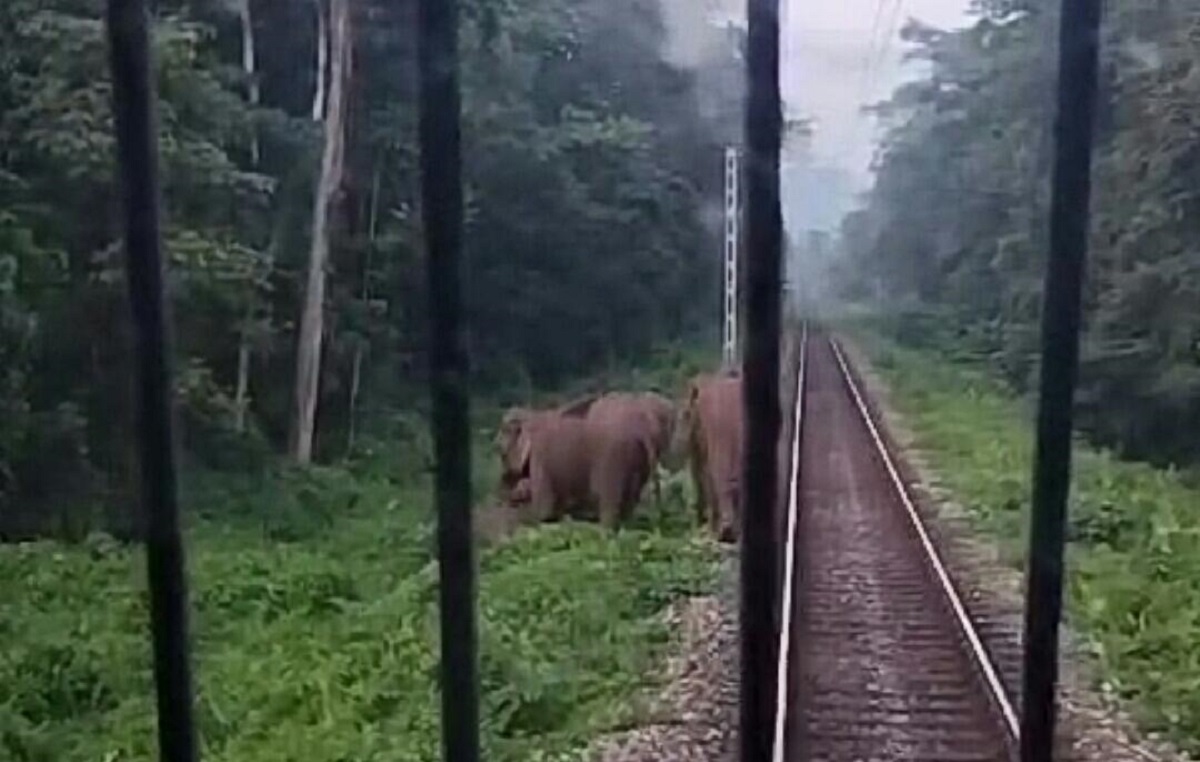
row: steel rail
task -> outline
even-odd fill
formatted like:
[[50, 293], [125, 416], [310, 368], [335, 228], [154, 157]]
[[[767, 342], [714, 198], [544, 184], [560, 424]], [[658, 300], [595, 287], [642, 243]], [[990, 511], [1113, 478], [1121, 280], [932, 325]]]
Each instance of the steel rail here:
[[1005, 729], [1014, 745], [1019, 741], [1020, 727], [1018, 715], [1003, 686], [998, 671], [992, 661], [924, 523], [910, 496], [891, 455], [868, 408], [837, 342], [830, 337], [829, 342], [843, 378], [859, 413], [868, 430], [880, 458], [922, 546], [926, 558], [953, 613], [960, 630], [967, 642], [974, 661], [981, 671], [991, 700], [1003, 717]]
[[803, 325], [799, 351], [800, 355], [796, 386], [796, 397], [793, 415], [794, 424], [791, 445], [791, 469], [788, 490], [786, 533], [784, 540], [785, 546], [785, 562], [781, 600], [781, 622], [777, 654], [775, 721], [772, 755], [773, 762], [782, 762], [785, 758], [785, 736], [788, 707], [787, 696], [792, 622], [794, 606], [795, 546], [798, 516], [800, 463], [800, 448], [805, 387], [805, 375], [808, 335], [807, 323]]

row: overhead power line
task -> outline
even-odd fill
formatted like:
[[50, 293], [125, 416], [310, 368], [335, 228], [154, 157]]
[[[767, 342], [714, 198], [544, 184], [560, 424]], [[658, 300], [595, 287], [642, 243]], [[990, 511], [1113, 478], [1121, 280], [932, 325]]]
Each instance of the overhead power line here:
[[866, 52], [863, 59], [858, 101], [862, 103], [866, 98], [873, 83], [873, 66], [877, 44], [877, 38], [885, 0], [876, 0], [871, 29]]
[[876, 69], [877, 70], [885, 64], [892, 44], [898, 32], [898, 26], [903, 6], [903, 0], [893, 0], [893, 4], [889, 21], [886, 33], [882, 40], [882, 45]]

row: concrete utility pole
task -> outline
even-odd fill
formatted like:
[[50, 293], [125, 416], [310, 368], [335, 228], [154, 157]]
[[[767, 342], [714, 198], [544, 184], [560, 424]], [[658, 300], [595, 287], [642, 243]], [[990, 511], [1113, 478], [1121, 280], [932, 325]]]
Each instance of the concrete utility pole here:
[[726, 370], [736, 368], [740, 360], [738, 315], [739, 311], [738, 280], [740, 241], [740, 196], [739, 189], [740, 167], [740, 156], [737, 148], [730, 146], [725, 149], [724, 215], [725, 219], [724, 252], [724, 293], [722, 362]]

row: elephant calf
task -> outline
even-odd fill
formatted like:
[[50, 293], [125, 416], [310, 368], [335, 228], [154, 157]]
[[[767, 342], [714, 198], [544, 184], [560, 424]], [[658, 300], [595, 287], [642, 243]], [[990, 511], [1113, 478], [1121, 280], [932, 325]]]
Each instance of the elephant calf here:
[[633, 422], [636, 418], [620, 405], [598, 405], [598, 398], [593, 397], [551, 410], [536, 411], [524, 409], [511, 410], [505, 415], [497, 440], [506, 481], [515, 485], [524, 477], [528, 478], [531, 518], [538, 522], [554, 520], [583, 505], [595, 504], [604, 527], [615, 529], [630, 513], [649, 477], [652, 460], [651, 446]]
[[744, 432], [740, 375], [723, 373], [698, 375], [690, 382], [676, 437], [684, 439], [696, 492], [696, 508], [701, 523], [706, 523], [721, 542], [734, 542], [738, 536], [742, 497], [741, 476]]

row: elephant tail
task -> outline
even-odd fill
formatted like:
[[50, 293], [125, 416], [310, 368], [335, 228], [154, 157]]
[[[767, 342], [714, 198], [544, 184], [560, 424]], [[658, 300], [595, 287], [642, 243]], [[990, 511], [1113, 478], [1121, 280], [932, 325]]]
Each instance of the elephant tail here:
[[638, 440], [640, 467], [645, 476], [642, 480], [643, 484], [648, 481], [655, 475], [658, 462], [657, 452], [653, 443], [650, 439], [643, 437], [639, 437]]

